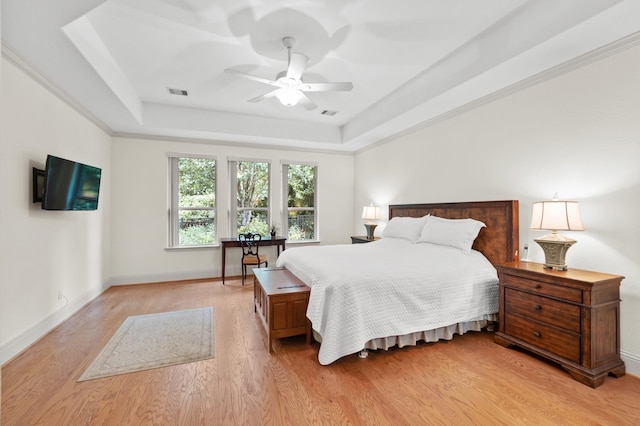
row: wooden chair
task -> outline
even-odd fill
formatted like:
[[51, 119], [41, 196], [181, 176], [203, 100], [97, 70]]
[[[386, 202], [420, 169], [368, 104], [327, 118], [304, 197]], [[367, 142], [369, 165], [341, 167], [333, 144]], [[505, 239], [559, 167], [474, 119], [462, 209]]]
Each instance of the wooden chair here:
[[247, 266], [255, 266], [260, 267], [260, 265], [264, 263], [266, 268], [268, 265], [267, 257], [259, 254], [259, 248], [262, 237], [258, 234], [247, 233], [245, 234], [241, 234], [237, 237], [241, 243], [243, 252], [242, 261], [242, 285], [244, 286], [247, 273]]

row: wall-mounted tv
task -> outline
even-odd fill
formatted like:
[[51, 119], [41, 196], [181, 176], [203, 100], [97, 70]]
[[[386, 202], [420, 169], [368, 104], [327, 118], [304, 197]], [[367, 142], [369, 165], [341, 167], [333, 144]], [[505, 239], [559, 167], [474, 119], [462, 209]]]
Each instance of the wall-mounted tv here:
[[44, 181], [44, 190], [42, 202], [42, 209], [49, 210], [97, 210], [99, 194], [101, 175], [101, 169], [99, 168], [50, 155], [48, 155], [46, 163]]

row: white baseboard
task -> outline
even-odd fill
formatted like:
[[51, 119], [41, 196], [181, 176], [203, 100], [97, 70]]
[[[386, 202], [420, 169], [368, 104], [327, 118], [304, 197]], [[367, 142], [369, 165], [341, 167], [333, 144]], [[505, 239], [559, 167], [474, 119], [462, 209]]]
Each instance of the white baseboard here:
[[44, 336], [52, 330], [106, 290], [109, 286], [105, 282], [101, 289], [85, 292], [78, 297], [72, 300], [66, 305], [8, 342], [0, 346], [0, 366], [7, 362]]
[[216, 269], [212, 269], [210, 270], [193, 271], [158, 274], [138, 275], [120, 276], [114, 276], [110, 278], [109, 283], [111, 285], [145, 284], [150, 283], [199, 279], [208, 279], [219, 278], [221, 275], [220, 271]]
[[624, 361], [625, 365], [626, 372], [630, 374], [640, 378], [640, 356], [636, 355], [623, 351], [622, 350], [620, 354], [623, 361]]

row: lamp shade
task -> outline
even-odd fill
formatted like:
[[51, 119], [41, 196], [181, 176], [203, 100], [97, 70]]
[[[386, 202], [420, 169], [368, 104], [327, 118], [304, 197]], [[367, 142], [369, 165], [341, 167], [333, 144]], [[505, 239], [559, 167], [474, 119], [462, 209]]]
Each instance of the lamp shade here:
[[376, 206], [364, 206], [363, 209], [362, 215], [362, 219], [369, 220], [376, 220], [381, 218], [380, 215], [380, 208]]
[[530, 227], [532, 229], [537, 229], [559, 231], [557, 230], [574, 231], [580, 231], [584, 230], [579, 211], [578, 202], [574, 201], [563, 201], [556, 200], [552, 201], [542, 201], [533, 203], [532, 221]]

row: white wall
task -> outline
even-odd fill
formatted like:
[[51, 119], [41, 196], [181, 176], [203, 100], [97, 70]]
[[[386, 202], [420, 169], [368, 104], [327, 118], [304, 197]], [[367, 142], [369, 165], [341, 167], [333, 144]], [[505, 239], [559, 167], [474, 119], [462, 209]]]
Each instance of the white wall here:
[[[520, 199], [520, 244], [530, 243], [529, 261], [544, 261], [544, 254], [533, 240], [546, 232], [529, 230], [532, 201], [549, 200], [557, 190], [561, 199], [579, 200], [585, 231], [566, 233], [578, 241], [566, 254], [569, 267], [619, 274], [626, 277], [621, 286], [621, 345], [627, 360], [640, 361], [640, 335], [637, 330], [640, 319], [640, 222], [638, 215], [640, 203], [640, 47], [635, 47], [506, 97], [358, 154], [356, 158], [356, 206], [372, 201], [381, 205], [404, 203]], [[359, 231], [362, 225], [356, 214], [353, 226]]]
[[[2, 127], [0, 133], [0, 234], [2, 238], [0, 249], [0, 364], [41, 336], [103, 290], [110, 275], [110, 136], [83, 117], [4, 58], [2, 62]], [[100, 167], [103, 171], [98, 211], [80, 212], [42, 211], [39, 204], [32, 204], [31, 173], [34, 166], [43, 169], [47, 153]], [[58, 291], [62, 292], [66, 298], [58, 299]]]
[[[116, 137], [113, 141], [112, 157], [114, 174], [113, 179], [113, 196], [112, 227], [113, 235], [112, 258], [112, 283], [117, 284], [209, 277], [219, 277], [221, 273], [221, 251], [219, 247], [214, 248], [167, 250], [168, 204], [168, 167], [167, 152], [214, 155], [217, 159], [217, 214], [218, 236], [229, 237], [229, 202], [228, 157], [242, 157], [272, 160], [271, 192], [272, 196], [272, 218], [281, 217], [282, 186], [280, 160], [315, 161], [318, 165], [318, 197], [319, 233], [322, 244], [349, 243], [352, 228], [354, 184], [354, 155], [327, 154], [297, 151], [139, 139], [122, 138]], [[227, 276], [240, 274], [240, 251], [236, 249], [227, 252]], [[269, 260], [275, 263], [275, 249], [270, 246], [268, 254]]]

